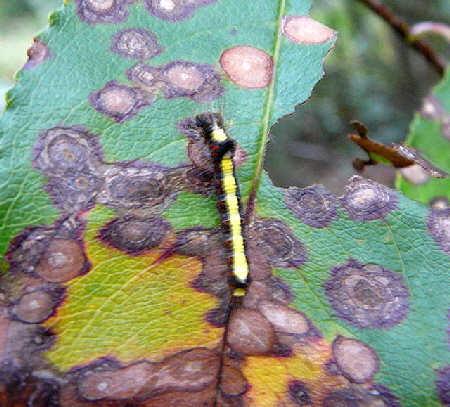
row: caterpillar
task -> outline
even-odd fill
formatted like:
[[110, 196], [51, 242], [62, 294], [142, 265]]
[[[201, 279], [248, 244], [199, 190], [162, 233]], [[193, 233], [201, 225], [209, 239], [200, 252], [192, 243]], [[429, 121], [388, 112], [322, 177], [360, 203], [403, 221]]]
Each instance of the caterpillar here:
[[196, 126], [201, 129], [203, 139], [210, 151], [214, 169], [217, 204], [221, 219], [222, 230], [226, 238], [224, 245], [227, 250], [230, 273], [230, 283], [233, 288], [232, 296], [241, 297], [246, 294], [249, 282], [249, 268], [245, 250], [245, 239], [243, 233], [243, 227], [242, 208], [238, 181], [235, 174], [233, 159], [236, 143], [233, 139], [229, 138], [224, 128], [222, 117], [217, 113], [206, 112], [196, 116]]

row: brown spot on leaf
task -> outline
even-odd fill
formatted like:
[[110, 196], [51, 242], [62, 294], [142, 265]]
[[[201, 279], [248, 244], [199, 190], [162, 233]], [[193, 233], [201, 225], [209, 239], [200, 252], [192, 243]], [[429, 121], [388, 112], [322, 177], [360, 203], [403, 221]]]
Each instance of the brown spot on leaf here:
[[269, 300], [271, 299], [269, 290], [270, 288], [264, 280], [264, 282], [256, 281], [252, 279], [252, 283], [250, 284], [246, 294], [243, 302], [245, 306], [249, 308], [256, 309], [262, 300]]
[[159, 68], [161, 72], [161, 76], [165, 84], [163, 89], [164, 97], [171, 99], [181, 97], [187, 97], [199, 103], [209, 103], [221, 96], [224, 91], [220, 82], [220, 77], [212, 65], [182, 60], [171, 62]]
[[320, 228], [328, 226], [333, 220], [337, 218], [337, 210], [340, 205], [338, 198], [327, 190], [323, 185], [315, 185], [303, 189], [291, 188], [285, 191], [285, 197], [284, 197], [287, 208], [291, 210], [295, 216], [308, 225], [313, 227]]
[[177, 253], [184, 255], [199, 256], [204, 257], [211, 251], [211, 247], [220, 244], [218, 233], [213, 234], [209, 230], [198, 227], [194, 227], [177, 232], [177, 238], [176, 249]]
[[127, 0], [75, 0], [77, 8], [77, 13], [81, 20], [93, 25], [95, 24], [102, 23], [111, 24], [120, 22], [125, 20], [128, 14], [126, 8], [127, 4]]
[[153, 33], [148, 30], [140, 28], [129, 28], [118, 31], [113, 37], [112, 40], [111, 51], [112, 51], [126, 58], [133, 59], [138, 59], [142, 60], [149, 59], [154, 57], [163, 51], [161, 47], [158, 45], [157, 38]]
[[27, 323], [39, 323], [45, 320], [52, 314], [60, 296], [59, 293], [53, 292], [46, 290], [39, 290], [23, 294], [17, 302], [12, 308], [11, 312], [13, 317]]
[[165, 75], [167, 82], [170, 86], [170, 90], [166, 90], [166, 97], [170, 97], [172, 96], [169, 92], [171, 91], [176, 94], [190, 95], [194, 93], [203, 85], [204, 81], [203, 74], [197, 65], [187, 61], [177, 61], [171, 63], [165, 67]]
[[35, 272], [44, 279], [50, 282], [63, 282], [68, 281], [80, 275], [86, 271], [87, 267], [87, 260], [83, 250], [80, 244], [73, 240], [69, 239], [56, 238], [50, 242], [48, 247], [35, 269]]
[[43, 352], [49, 349], [54, 342], [53, 337], [48, 330], [37, 324], [24, 323], [20, 321], [8, 319], [3, 316], [0, 319], [0, 339], [2, 359], [0, 366], [0, 378], [2, 370], [7, 367], [8, 373], [13, 375], [23, 371], [29, 373], [32, 369], [49, 368], [43, 364]]
[[272, 268], [269, 260], [264, 254], [257, 250], [253, 250], [249, 248], [247, 251], [248, 263], [252, 281], [264, 281], [268, 279], [272, 276]]
[[157, 246], [166, 238], [171, 228], [169, 223], [160, 217], [152, 217], [144, 219], [132, 217], [127, 217], [123, 218], [116, 218], [99, 231], [99, 235], [100, 239], [118, 249], [130, 254], [140, 254]]
[[333, 342], [332, 349], [336, 364], [339, 369], [346, 378], [352, 382], [360, 384], [372, 380], [379, 369], [379, 358], [373, 349], [363, 342], [359, 340], [351, 338], [346, 338], [342, 336], [338, 336]]
[[[220, 360], [220, 355], [206, 348], [195, 348], [180, 352], [164, 360], [159, 366], [158, 379], [154, 385], [162, 386], [176, 390], [195, 391], [199, 391], [208, 387], [216, 381], [219, 372]], [[148, 390], [144, 393], [149, 394]]]
[[273, 58], [266, 52], [257, 48], [249, 46], [235, 46], [224, 51], [220, 58], [220, 64], [226, 75], [232, 82], [241, 87], [253, 89], [268, 87], [272, 80], [273, 70]]
[[160, 67], [153, 67], [144, 63], [138, 63], [126, 72], [128, 79], [150, 94], [155, 95], [161, 90], [165, 98], [174, 99], [172, 98], [186, 97], [200, 103], [209, 103], [221, 96], [224, 91], [220, 81], [220, 77], [212, 65], [182, 60], [170, 62]]
[[88, 168], [84, 168], [78, 171], [72, 170], [71, 169], [66, 171], [63, 178], [59, 176], [54, 177], [50, 177], [45, 189], [50, 195], [55, 205], [66, 213], [73, 213], [91, 208], [94, 205], [97, 194], [101, 189], [103, 183], [102, 179], [96, 176]]
[[209, 197], [214, 195], [213, 173], [204, 171], [194, 167], [186, 169], [184, 173], [185, 177], [183, 184], [183, 189], [188, 191], [194, 193]]
[[196, 8], [205, 6], [215, 2], [218, 0], [145, 0], [145, 4], [148, 11], [153, 15], [164, 20], [173, 22], [180, 21], [190, 18], [194, 12]]
[[441, 101], [434, 95], [429, 95], [423, 99], [423, 103], [420, 112], [424, 119], [433, 120], [440, 120], [445, 114], [445, 110], [443, 105]]
[[94, 371], [82, 378], [79, 384], [79, 392], [85, 399], [92, 400], [98, 400], [107, 398], [112, 399], [127, 399], [136, 396], [148, 380], [154, 373], [155, 367], [153, 364], [142, 362], [122, 369], [111, 371], [102, 371], [98, 372]]
[[28, 59], [23, 68], [24, 70], [33, 68], [39, 65], [43, 62], [51, 58], [51, 54], [48, 47], [45, 43], [40, 40], [35, 38], [33, 43], [31, 47], [27, 51]]
[[430, 200], [429, 205], [432, 209], [445, 209], [450, 208], [450, 203], [448, 197], [444, 196], [437, 196]]
[[392, 211], [397, 208], [398, 199], [395, 192], [385, 186], [359, 176], [355, 176], [351, 178], [351, 183], [347, 186], [347, 190], [341, 201], [349, 216], [352, 220], [359, 221], [369, 221], [383, 218]]
[[168, 176], [170, 172], [167, 168], [154, 164], [143, 164], [136, 161], [133, 165], [123, 166], [118, 165], [109, 167], [105, 173], [105, 184], [102, 192], [98, 197], [98, 202], [114, 208], [130, 210], [135, 211], [134, 215], [145, 218], [150, 214], [148, 212], [162, 211], [174, 202], [176, 194]]
[[164, 82], [161, 76], [161, 70], [157, 67], [153, 67], [145, 63], [140, 62], [135, 65], [126, 71], [126, 75], [129, 80], [141, 88], [145, 91], [151, 94], [157, 94], [164, 86]]
[[249, 249], [253, 250], [257, 250], [265, 256], [273, 266], [282, 267], [299, 267], [307, 261], [307, 254], [304, 246], [295, 236], [290, 228], [280, 220], [272, 218], [267, 218], [254, 222], [250, 227], [248, 233], [249, 237], [248, 241]]
[[220, 388], [223, 393], [227, 396], [238, 396], [243, 394], [248, 391], [249, 385], [246, 379], [241, 371], [235, 367], [229, 365], [225, 365], [222, 370], [222, 374], [220, 382]]
[[275, 336], [272, 326], [266, 318], [260, 313], [254, 310], [243, 308], [239, 308], [231, 314], [228, 327], [227, 342], [231, 349], [241, 354], [248, 355], [263, 355], [271, 352], [274, 344]]
[[61, 176], [69, 170], [76, 171], [81, 171], [84, 167], [91, 168], [95, 168], [100, 165], [102, 156], [96, 137], [79, 127], [55, 127], [41, 133], [34, 149], [34, 166], [41, 171], [47, 176]]
[[257, 308], [259, 303], [266, 300], [286, 305], [292, 302], [293, 296], [290, 286], [280, 278], [275, 276], [272, 276], [262, 282], [256, 280], [251, 283], [248, 291], [245, 297], [244, 302], [245, 305], [250, 308]]
[[202, 172], [207, 174], [204, 178], [208, 178], [211, 180], [213, 172], [213, 164], [211, 158], [211, 154], [208, 148], [204, 142], [194, 141], [189, 141], [187, 150], [188, 156], [190, 160], [198, 170]]
[[68, 214], [88, 209], [94, 204], [97, 193], [101, 189], [103, 181], [99, 173], [102, 163], [102, 155], [96, 137], [79, 127], [55, 127], [40, 134], [34, 150], [34, 165], [48, 177], [49, 181], [45, 188], [50, 195], [56, 206]]
[[215, 327], [220, 328], [225, 327], [228, 322], [229, 317], [230, 303], [230, 294], [228, 286], [223, 288], [221, 293], [217, 293], [217, 290], [215, 293], [220, 300], [217, 308], [212, 309], [207, 312], [206, 319], [208, 323]]
[[217, 354], [205, 348], [196, 348], [180, 352], [158, 363], [140, 362], [117, 370], [103, 371], [93, 370], [84, 374], [79, 381], [79, 392], [82, 397], [88, 400], [100, 400], [105, 399], [126, 400], [141, 399], [169, 391], [181, 391], [198, 392], [204, 390], [216, 381], [219, 370], [220, 359]]
[[437, 377], [435, 383], [436, 388], [440, 401], [445, 405], [450, 405], [450, 366], [445, 366], [445, 367], [436, 371]]
[[364, 265], [351, 259], [347, 264], [332, 268], [330, 280], [324, 283], [325, 291], [329, 301], [337, 316], [343, 319], [353, 326], [360, 328], [387, 328], [399, 324], [405, 317], [409, 311], [408, 298], [410, 294], [403, 280], [402, 275], [375, 264], [368, 264]]
[[292, 288], [282, 279], [276, 276], [272, 276], [266, 283], [267, 284], [269, 297], [273, 300], [284, 304], [288, 304], [292, 302], [294, 296], [292, 292]]
[[421, 165], [417, 164], [413, 164], [413, 165], [400, 169], [401, 173], [405, 179], [415, 185], [419, 185], [424, 184], [429, 180], [431, 176]]
[[307, 16], [297, 16], [293, 15], [291, 16], [284, 16], [282, 23], [282, 33], [293, 42], [311, 44], [323, 43], [329, 40], [335, 36], [336, 32], [328, 27]]
[[33, 272], [36, 265], [46, 249], [50, 240], [54, 236], [55, 232], [54, 230], [41, 227], [34, 228], [25, 230], [12, 240], [7, 254], [7, 258], [11, 266], [11, 273], [23, 272], [24, 273], [29, 273]]
[[398, 402], [398, 398], [394, 395], [384, 386], [376, 384], [370, 387], [361, 385], [351, 384], [350, 385], [342, 387], [330, 393], [324, 400], [322, 405], [325, 407], [358, 407], [360, 406], [401, 407], [402, 404]]
[[222, 405], [217, 401], [221, 398], [217, 393], [217, 388], [213, 385], [204, 390], [195, 392], [185, 391], [187, 392], [177, 391], [170, 391], [157, 395], [145, 400], [145, 403], [141, 403], [146, 407], [175, 406], [199, 406], [212, 407], [216, 405]]
[[142, 107], [151, 105], [154, 101], [156, 99], [137, 87], [131, 87], [119, 84], [117, 81], [109, 81], [104, 87], [97, 91], [90, 94], [88, 100], [98, 112], [114, 119], [116, 122], [121, 123], [134, 117]]
[[427, 223], [428, 230], [432, 237], [442, 250], [448, 254], [450, 254], [450, 209], [446, 208], [447, 209], [431, 209], [429, 215]]
[[288, 386], [288, 393], [291, 400], [297, 405], [311, 405], [312, 403], [310, 392], [306, 384], [299, 380], [292, 380]]
[[214, 326], [219, 327], [223, 327], [228, 318], [230, 302], [230, 289], [227, 277], [228, 268], [222, 267], [224, 262], [223, 259], [219, 266], [219, 271], [224, 274], [219, 278], [219, 273], [211, 269], [212, 273], [208, 276], [202, 271], [195, 280], [191, 282], [191, 285], [195, 290], [209, 293], [215, 296], [219, 299], [219, 305], [217, 308], [209, 310], [206, 316], [207, 321]]
[[293, 309], [273, 302], [264, 301], [259, 306], [260, 311], [272, 325], [274, 330], [278, 332], [297, 334], [306, 334], [310, 329], [309, 320], [301, 313]]
[[52, 375], [49, 370], [39, 371], [37, 368], [34, 375], [30, 373], [30, 368], [26, 369], [19, 368], [9, 361], [4, 361], [0, 366], [0, 387], [2, 391], [0, 401], [2, 406], [31, 406], [36, 407], [59, 406], [58, 399], [59, 385], [57, 377]]
[[[68, 264], [64, 267], [59, 271], [55, 270], [56, 273], [68, 274], [85, 272], [89, 265], [82, 248], [78, 241], [78, 237], [84, 226], [78, 218], [65, 216], [61, 219], [51, 228], [36, 227], [25, 230], [12, 240], [8, 251], [7, 258], [11, 266], [11, 274], [30, 273], [38, 272], [38, 268], [43, 267], [46, 260], [54, 261], [58, 260], [62, 261], [65, 253], [67, 257]], [[41, 285], [36, 278], [31, 279], [29, 274], [27, 279], [22, 281], [28, 291], [34, 291], [43, 284], [47, 285], [41, 279]], [[52, 242], [55, 242], [56, 257], [52, 259], [51, 258], [55, 251], [51, 251]], [[68, 246], [64, 249], [64, 244], [68, 241]], [[56, 254], [61, 251], [61, 256]], [[59, 252], [58, 247], [62, 247]], [[72, 267], [77, 270], [71, 270]], [[50, 267], [47, 263], [47, 268]], [[72, 265], [69, 264], [73, 261]]]
[[227, 258], [226, 253], [223, 247], [223, 242], [218, 240], [214, 245], [212, 243], [209, 247], [209, 253], [204, 257], [203, 262], [203, 268], [202, 272], [205, 277], [209, 281], [209, 285], [217, 285], [217, 287], [209, 287], [208, 292], [212, 289], [215, 291], [220, 285], [220, 283], [226, 281], [229, 271], [229, 266], [226, 261]]

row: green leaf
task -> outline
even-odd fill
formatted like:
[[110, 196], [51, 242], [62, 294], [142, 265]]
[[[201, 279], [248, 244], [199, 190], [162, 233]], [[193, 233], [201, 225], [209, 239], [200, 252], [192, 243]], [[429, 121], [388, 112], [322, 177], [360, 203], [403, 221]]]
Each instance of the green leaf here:
[[[281, 117], [306, 100], [322, 74], [322, 61], [333, 43], [335, 32], [307, 17], [310, 1], [225, 0], [104, 2], [76, 0], [50, 16], [50, 27], [37, 38], [15, 88], [8, 93], [8, 107], [2, 119], [2, 215], [1, 244], [11, 271], [3, 277], [2, 370], [6, 385], [1, 399], [10, 404], [39, 400], [43, 404], [79, 405], [91, 402], [152, 405], [238, 405], [347, 404], [434, 405], [444, 401], [450, 361], [447, 332], [449, 238], [445, 228], [449, 221], [448, 210], [432, 210], [376, 183], [354, 176], [343, 197], [336, 197], [321, 186], [284, 190], [274, 187], [262, 167], [269, 129]], [[196, 113], [221, 111], [229, 134], [237, 143], [233, 156], [243, 201], [246, 245], [251, 281], [243, 299], [232, 297], [224, 242], [226, 237], [218, 218], [211, 156], [194, 121]]]
[[[450, 113], [450, 83], [448, 69], [445, 76], [433, 90], [429, 96], [424, 99], [421, 111], [417, 113], [412, 125], [406, 144], [418, 149], [435, 166], [448, 174], [450, 170], [447, 153], [450, 143], [449, 117]], [[444, 206], [449, 202], [450, 179], [444, 179], [434, 178], [418, 165], [403, 171], [398, 177], [397, 186], [407, 196], [418, 201], [431, 204], [435, 203], [439, 207], [441, 202]]]

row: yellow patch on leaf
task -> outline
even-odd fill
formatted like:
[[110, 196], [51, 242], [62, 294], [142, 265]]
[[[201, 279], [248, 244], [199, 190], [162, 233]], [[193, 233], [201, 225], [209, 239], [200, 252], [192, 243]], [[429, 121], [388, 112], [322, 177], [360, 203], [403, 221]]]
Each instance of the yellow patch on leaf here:
[[[205, 319], [206, 313], [218, 305], [214, 296], [194, 290], [190, 284], [202, 270], [200, 261], [191, 257], [173, 255], [158, 263], [165, 249], [157, 248], [138, 256], [129, 256], [97, 239], [97, 232], [110, 218], [105, 218], [104, 210], [97, 210], [89, 216], [90, 220], [84, 237], [86, 244], [87, 255], [92, 265], [88, 273], [65, 284], [66, 290], [64, 302], [58, 307], [56, 314], [44, 323], [56, 334], [56, 343], [47, 353], [48, 359], [63, 371], [89, 363], [101, 357], [112, 357], [126, 364], [142, 359], [159, 360], [178, 351], [198, 346], [215, 347], [222, 337], [223, 330], [212, 326]], [[173, 244], [173, 235], [169, 240], [159, 246], [167, 247]]]
[[269, 406], [282, 405], [292, 405], [293, 401], [290, 397], [289, 392], [290, 384], [297, 380], [305, 384], [310, 391], [309, 395], [314, 404], [319, 403], [326, 394], [334, 388], [345, 384], [345, 380], [340, 376], [333, 376], [324, 369], [325, 365], [331, 358], [330, 344], [320, 339], [308, 344], [295, 345], [292, 356], [282, 357], [248, 357], [243, 372], [251, 386], [250, 390], [245, 396], [249, 404]]

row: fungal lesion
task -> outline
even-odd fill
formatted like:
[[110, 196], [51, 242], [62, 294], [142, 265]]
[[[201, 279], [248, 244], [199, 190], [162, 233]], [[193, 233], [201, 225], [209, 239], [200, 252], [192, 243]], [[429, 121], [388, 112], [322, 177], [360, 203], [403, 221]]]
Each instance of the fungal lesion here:
[[324, 43], [334, 38], [337, 33], [335, 31], [313, 19], [308, 16], [286, 15], [288, 16], [283, 17], [281, 30], [283, 35], [293, 42], [297, 43], [308, 44]]
[[[59, 306], [64, 299], [65, 292], [62, 283], [89, 272], [90, 264], [85, 252], [83, 243], [80, 237], [85, 223], [74, 215], [66, 215], [52, 226], [28, 228], [12, 240], [6, 258], [10, 266], [10, 273], [1, 277], [2, 295], [1, 307], [3, 312], [0, 321], [2, 328], [0, 336], [5, 354], [1, 364], [2, 376], [9, 389], [14, 389], [15, 384], [20, 387], [20, 395], [31, 379], [37, 386], [35, 396], [46, 400], [46, 390], [54, 395], [62, 378], [62, 373], [53, 368], [43, 355], [54, 343], [54, 333], [41, 325], [57, 312]], [[45, 371], [45, 379], [31, 376], [30, 372]], [[53, 383], [49, 391], [45, 387]], [[8, 378], [15, 378], [12, 382]]]
[[29, 286], [26, 290], [20, 297], [11, 304], [10, 309], [10, 318], [26, 323], [33, 324], [41, 323], [52, 315], [57, 307], [63, 296], [63, 290], [59, 287], [51, 287], [50, 285], [46, 287], [41, 287], [33, 291], [29, 291]]
[[[198, 401], [192, 405], [202, 405], [206, 395], [208, 400], [213, 400], [216, 389], [217, 377], [220, 366], [220, 356], [217, 352], [204, 348], [194, 348], [176, 353], [158, 362], [141, 361], [136, 363], [124, 366], [114, 363], [93, 364], [77, 372], [78, 392], [82, 399], [91, 401], [108, 400], [124, 401], [149, 399], [153, 401], [159, 394], [164, 394], [164, 399], [169, 399], [179, 392], [191, 393], [191, 397]], [[207, 390], [207, 395], [201, 392]], [[133, 380], [126, 379], [133, 376]]]
[[441, 250], [450, 255], [450, 208], [445, 207], [441, 208], [432, 208], [429, 212], [427, 223], [427, 228], [428, 232]]
[[98, 112], [111, 118], [119, 124], [135, 116], [143, 107], [151, 105], [156, 99], [156, 96], [143, 90], [138, 87], [132, 87], [121, 84], [116, 81], [110, 81], [102, 88], [90, 94], [88, 98], [89, 102], [94, 108]]
[[137, 160], [130, 163], [108, 163], [104, 161], [102, 150], [98, 143], [98, 137], [77, 126], [71, 127], [56, 127], [40, 133], [39, 137], [35, 145], [33, 165], [49, 179], [45, 187], [57, 207], [64, 213], [73, 214], [92, 209], [94, 205], [101, 204], [111, 208], [122, 216], [128, 216], [147, 217], [161, 213], [175, 201], [177, 193], [182, 189], [180, 178], [183, 170]]
[[161, 217], [157, 216], [145, 218], [141, 218], [132, 216], [126, 216], [122, 218], [116, 218], [99, 230], [98, 237], [105, 243], [128, 254], [133, 255], [143, 254], [156, 247], [162, 245], [163, 241], [167, 239], [171, 231], [171, 225]]
[[53, 227], [38, 227], [25, 230], [12, 241], [7, 256], [10, 266], [11, 273], [22, 276], [29, 275], [42, 279], [42, 283], [44, 287], [49, 285], [45, 283], [60, 283], [74, 278], [87, 272], [89, 268], [89, 262], [85, 254], [83, 244], [80, 237], [80, 233], [84, 226], [78, 218], [69, 216], [59, 222]]
[[273, 79], [274, 63], [273, 58], [265, 51], [255, 47], [249, 46], [235, 46], [225, 50], [221, 56], [219, 62], [226, 76], [236, 85], [243, 88], [254, 89], [266, 88], [271, 84]]
[[339, 198], [330, 192], [322, 185], [315, 185], [301, 189], [292, 187], [284, 191], [284, 201], [287, 207], [299, 220], [312, 227], [317, 228], [322, 228], [326, 227], [334, 220], [338, 218], [337, 211], [340, 206]]
[[437, 370], [436, 369], [436, 374], [435, 385], [439, 399], [445, 405], [450, 403], [450, 365], [447, 365]]
[[146, 9], [154, 16], [166, 21], [176, 22], [185, 20], [191, 17], [197, 8], [204, 7], [217, 1], [218, 0], [144, 0]]
[[442, 136], [446, 139], [450, 141], [450, 114], [447, 113], [444, 105], [442, 101], [438, 96], [431, 94], [423, 99], [423, 103], [421, 108], [420, 113], [424, 119], [436, 121], [440, 123], [440, 128]]
[[143, 62], [138, 63], [126, 71], [127, 78], [137, 86], [153, 95], [157, 95], [161, 94], [165, 99], [185, 98], [189, 98], [198, 103], [209, 103], [223, 95], [224, 90], [222, 86], [220, 76], [212, 65], [204, 63], [200, 63], [184, 60], [176, 60], [160, 66], [152, 66]]
[[347, 378], [350, 382], [360, 384], [366, 383], [371, 381], [379, 370], [380, 364], [379, 358], [375, 351], [368, 345], [358, 339], [348, 338], [341, 336], [337, 336], [334, 340], [332, 344], [333, 359], [342, 375]]
[[383, 219], [398, 207], [398, 197], [395, 191], [383, 185], [359, 176], [353, 176], [348, 186], [344, 195], [341, 199], [341, 203], [351, 219], [355, 221], [372, 221], [378, 219]]
[[[127, 78], [136, 86], [129, 86], [114, 80], [107, 83], [100, 89], [91, 93], [87, 99], [97, 112], [111, 118], [118, 123], [122, 123], [134, 117], [143, 107], [150, 106], [158, 100], [161, 96], [166, 99], [187, 98], [199, 103], [209, 103], [222, 96], [224, 90], [222, 86], [220, 76], [212, 65], [183, 60], [170, 62], [161, 66], [152, 66], [143, 62], [139, 62], [125, 72]], [[144, 56], [161, 51], [152, 49], [139, 50], [135, 48], [126, 50], [126, 56], [131, 57]], [[121, 53], [125, 54], [122, 48]]]
[[299, 380], [292, 380], [289, 384], [288, 392], [291, 400], [297, 405], [311, 405], [312, 401], [310, 394], [310, 390], [308, 388], [306, 384]]
[[342, 405], [374, 405], [400, 407], [401, 405], [399, 398], [392, 393], [390, 389], [382, 385], [376, 383], [366, 386], [368, 385], [349, 384], [345, 386], [342, 386], [329, 392], [323, 400], [322, 405], [326, 407], [330, 407]]
[[405, 283], [402, 275], [376, 264], [363, 264], [350, 258], [346, 264], [332, 268], [330, 278], [324, 284], [325, 293], [334, 312], [337, 317], [360, 329], [375, 328], [388, 328], [401, 323], [409, 312], [409, 299], [410, 293]]
[[28, 59], [22, 69], [26, 70], [31, 69], [39, 65], [43, 62], [51, 58], [52, 55], [47, 44], [39, 39], [35, 38], [33, 43], [31, 47], [27, 51]]
[[[125, 72], [126, 77], [135, 87], [120, 83], [116, 80], [109, 81], [101, 88], [89, 94], [88, 100], [95, 110], [119, 123], [129, 120], [137, 114], [143, 107], [152, 105], [161, 97], [166, 99], [189, 98], [198, 103], [209, 103], [223, 95], [224, 89], [221, 83], [221, 77], [213, 65], [194, 61], [182, 60], [174, 60], [160, 66], [153, 66], [145, 62], [163, 52], [163, 48], [158, 44], [158, 36], [146, 29], [133, 27], [120, 30], [112, 37], [110, 51], [122, 57], [129, 59], [136, 59], [140, 61]], [[157, 1], [149, 0], [146, 4], [148, 10], [160, 17], [168, 16], [169, 21], [174, 17], [176, 21], [182, 14], [186, 14], [183, 18], [187, 17], [195, 8], [209, 4], [211, 0], [205, 1]], [[84, 1], [79, 4], [79, 13], [87, 12], [92, 18], [92, 9], [96, 10], [101, 14], [107, 12], [107, 4], [102, 7], [93, 0], [91, 5]], [[115, 0], [110, 3], [111, 10], [117, 5]]]
[[158, 40], [155, 34], [148, 30], [140, 28], [129, 28], [118, 31], [113, 37], [112, 40], [111, 51], [116, 53], [121, 56], [126, 58], [144, 60], [152, 58], [159, 54], [164, 50], [158, 45]]
[[74, 0], [77, 8], [77, 13], [80, 19], [92, 25], [101, 23], [112, 24], [124, 21], [127, 17], [128, 13], [127, 8], [128, 1], [124, 0]]

